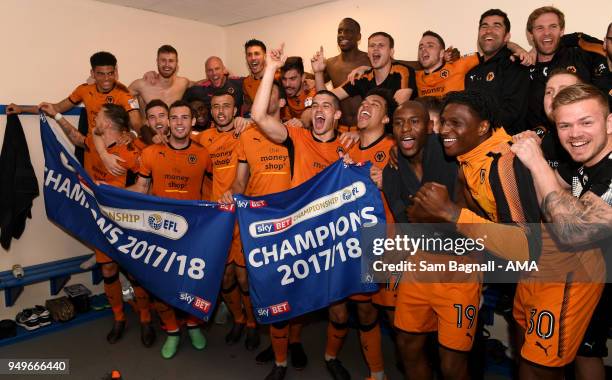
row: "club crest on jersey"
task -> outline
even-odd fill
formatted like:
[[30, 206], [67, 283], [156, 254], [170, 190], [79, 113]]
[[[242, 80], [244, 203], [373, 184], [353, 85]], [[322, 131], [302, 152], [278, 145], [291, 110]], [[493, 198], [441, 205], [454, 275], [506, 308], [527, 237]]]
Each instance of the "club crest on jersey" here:
[[486, 169], [481, 169], [480, 172], [480, 182], [482, 185], [485, 181], [486, 177]]
[[449, 71], [446, 69], [444, 69], [440, 71], [440, 77], [443, 78], [447, 78], [449, 75]]
[[386, 157], [386, 155], [384, 151], [378, 151], [377, 153], [376, 151], [375, 158], [376, 162], [383, 162]]
[[489, 72], [486, 77], [486, 81], [490, 82], [491, 81], [495, 78], [495, 76], [494, 72]]
[[194, 154], [189, 154], [187, 160], [188, 158], [188, 162], [193, 165], [193, 164], [197, 163], [197, 156]]
[[346, 151], [344, 151], [343, 147], [340, 146], [336, 149], [337, 153], [343, 153]]
[[571, 65], [573, 66], [570, 66], [566, 67], [566, 70], [571, 73], [576, 73], [576, 69], [575, 66]]
[[106, 99], [106, 103], [108, 103], [112, 104], [114, 101], [114, 97], [112, 96], [107, 96]]
[[236, 90], [232, 87], [230, 87], [227, 89], [228, 93], [233, 95], [235, 91]]

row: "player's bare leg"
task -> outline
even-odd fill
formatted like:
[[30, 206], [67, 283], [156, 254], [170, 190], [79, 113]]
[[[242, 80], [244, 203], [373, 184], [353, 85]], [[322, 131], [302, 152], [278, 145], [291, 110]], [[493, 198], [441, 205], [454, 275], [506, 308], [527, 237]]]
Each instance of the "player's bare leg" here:
[[416, 334], [399, 331], [397, 333], [397, 343], [400, 350], [402, 360], [406, 379], [411, 380], [427, 380], [433, 378], [433, 373], [429, 363], [426, 350], [427, 334]]

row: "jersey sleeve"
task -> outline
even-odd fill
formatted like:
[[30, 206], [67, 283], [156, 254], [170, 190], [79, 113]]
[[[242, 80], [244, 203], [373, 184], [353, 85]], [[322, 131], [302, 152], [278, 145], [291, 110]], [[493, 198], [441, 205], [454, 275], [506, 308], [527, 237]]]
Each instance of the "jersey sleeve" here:
[[119, 101], [119, 105], [123, 107], [127, 113], [133, 110], [137, 110], [139, 109], [139, 105], [138, 101], [127, 92], [122, 92], [120, 98], [118, 99]]
[[145, 178], [151, 178], [152, 166], [152, 160], [155, 146], [152, 146], [145, 149], [142, 153], [140, 157], [140, 163], [138, 171], [139, 175]]
[[70, 102], [71, 102], [75, 105], [77, 105], [83, 101], [83, 93], [84, 87], [87, 85], [83, 84], [74, 89], [73, 91], [68, 98]]
[[473, 53], [462, 57], [459, 59], [459, 63], [461, 68], [461, 71], [466, 73], [480, 63], [480, 59], [478, 54], [477, 53]]
[[582, 33], [578, 32], [576, 33], [566, 34], [561, 37], [561, 40], [564, 46], [571, 47], [578, 47], [585, 51], [595, 53], [601, 55], [605, 57], [605, 52], [603, 49], [603, 41], [589, 35]]
[[240, 137], [237, 145], [235, 149], [236, 154], [239, 162], [247, 162], [247, 159], [244, 147], [244, 132]]
[[349, 81], [348, 80], [343, 84], [340, 86], [349, 96], [350, 97], [358, 95], [362, 94], [361, 93], [360, 87], [361, 88], [364, 81], [368, 80], [362, 77], [353, 84]]

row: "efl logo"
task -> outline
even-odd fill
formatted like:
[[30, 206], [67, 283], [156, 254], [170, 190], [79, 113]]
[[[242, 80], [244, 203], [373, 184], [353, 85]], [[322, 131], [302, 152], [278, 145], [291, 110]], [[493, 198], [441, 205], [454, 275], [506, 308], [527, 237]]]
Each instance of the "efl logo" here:
[[265, 200], [253, 201], [251, 199], [250, 204], [250, 208], [261, 208], [267, 206], [267, 202]]
[[208, 313], [210, 311], [211, 307], [211, 303], [201, 298], [196, 296], [192, 304], [192, 307], [201, 311], [204, 313]]
[[285, 313], [289, 312], [291, 310], [288, 301], [287, 301], [274, 305], [269, 306], [271, 313], [271, 315], [274, 316]]
[[225, 211], [233, 213], [235, 210], [235, 204], [219, 204], [218, 209], [222, 211]]

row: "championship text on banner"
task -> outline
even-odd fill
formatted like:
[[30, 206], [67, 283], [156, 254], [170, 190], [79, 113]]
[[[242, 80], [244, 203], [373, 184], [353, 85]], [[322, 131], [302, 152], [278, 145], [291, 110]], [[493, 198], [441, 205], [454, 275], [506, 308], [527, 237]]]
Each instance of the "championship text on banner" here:
[[96, 185], [63, 143], [63, 136], [48, 124], [45, 115], [40, 115], [40, 126], [45, 158], [44, 196], [47, 215], [53, 221], [81, 240], [107, 254], [129, 273], [146, 289], [163, 301], [199, 318], [208, 320], [213, 310], [219, 290], [228, 250], [232, 236], [231, 232], [223, 234], [218, 231], [232, 231], [235, 217], [234, 213], [220, 208], [217, 204], [201, 201], [182, 201], [149, 196], [105, 185]]
[[370, 164], [362, 166], [346, 165], [338, 161], [310, 180], [295, 188], [285, 192], [254, 198], [236, 195], [237, 213], [244, 253], [248, 271], [251, 300], [259, 323], [273, 323], [289, 319], [327, 306], [353, 294], [377, 291], [378, 286], [362, 276], [360, 236], [362, 228], [370, 228], [385, 223], [384, 211], [380, 192], [369, 178]]

